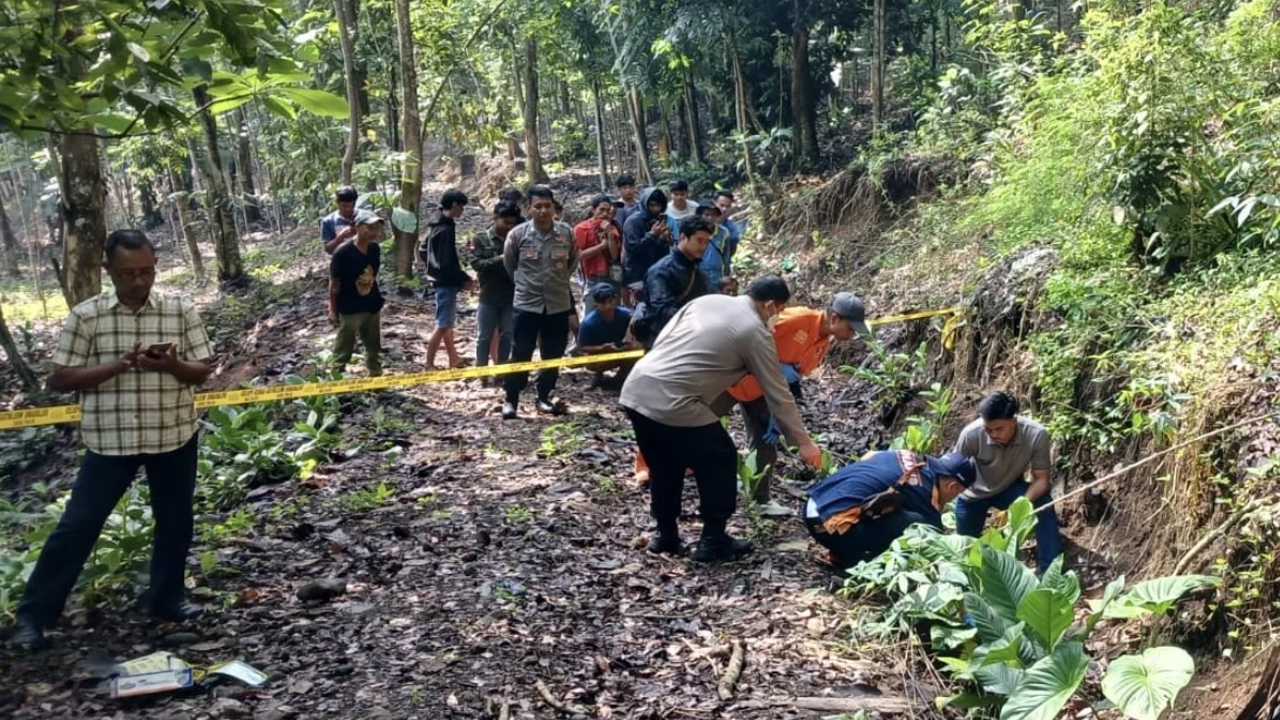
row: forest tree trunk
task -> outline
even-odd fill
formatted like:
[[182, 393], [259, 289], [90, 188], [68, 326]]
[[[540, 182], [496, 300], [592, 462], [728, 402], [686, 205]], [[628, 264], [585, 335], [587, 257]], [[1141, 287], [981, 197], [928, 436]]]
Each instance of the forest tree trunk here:
[[340, 42], [343, 58], [346, 93], [349, 106], [349, 130], [346, 148], [341, 167], [341, 184], [351, 186], [353, 169], [357, 154], [361, 127], [361, 100], [355, 62], [355, 39], [356, 25], [354, 11], [351, 0], [334, 0], [334, 8], [339, 26]]
[[523, 119], [526, 150], [526, 167], [531, 184], [540, 184], [548, 181], [548, 177], [542, 165], [539, 142], [538, 123], [538, 101], [537, 42], [533, 37], [525, 40], [524, 91]]
[[687, 115], [687, 123], [689, 131], [691, 148], [694, 160], [699, 164], [706, 164], [706, 153], [700, 125], [700, 115], [697, 100], [697, 95], [690, 76], [687, 70], [683, 77], [684, 108]]
[[645, 185], [653, 185], [653, 179], [649, 165], [646, 131], [643, 113], [643, 109], [638, 88], [630, 85], [627, 89], [626, 101], [632, 131], [637, 173], [639, 181]]
[[421, 126], [417, 88], [416, 60], [409, 4], [411, 0], [395, 0], [403, 102], [401, 137], [405, 143], [405, 161], [402, 171], [400, 208], [412, 214], [415, 219], [415, 227], [412, 232], [404, 232], [393, 227], [395, 242], [394, 271], [397, 277], [412, 278], [418, 236], [417, 227], [422, 190], [422, 144], [420, 140]]
[[206, 277], [202, 258], [195, 235], [190, 226], [189, 207], [190, 199], [189, 188], [180, 180], [180, 175], [169, 168], [168, 173], [169, 182], [174, 194], [173, 202], [176, 212], [177, 222], [180, 227], [181, 236], [191, 259], [193, 272], [199, 284], [203, 284]]
[[[3, 251], [4, 269], [9, 275], [16, 278], [20, 276], [20, 259], [21, 253], [7, 213], [4, 207], [3, 194], [0, 194], [0, 234], [3, 238]], [[21, 202], [20, 196], [17, 201]]]
[[818, 160], [818, 146], [816, 134], [816, 114], [811, 89], [809, 50], [810, 27], [797, 19], [797, 24], [792, 34], [792, 53], [791, 100], [793, 127], [793, 145], [797, 157], [812, 162]]
[[87, 133], [63, 135], [62, 158], [63, 179], [61, 184], [64, 189], [62, 198], [65, 233], [63, 249], [64, 296], [70, 309], [101, 292], [101, 273], [106, 233], [106, 186], [102, 176], [97, 138]]
[[237, 149], [240, 188], [246, 223], [253, 224], [261, 222], [262, 217], [258, 202], [253, 173], [253, 161], [248, 124], [242, 108], [234, 109], [233, 122], [236, 129]]
[[873, 131], [878, 132], [884, 122], [884, 91], [885, 49], [885, 0], [874, 0], [874, 7], [872, 28], [873, 40], [873, 54], [871, 66], [871, 84]]
[[18, 376], [24, 391], [28, 393], [38, 392], [40, 388], [39, 380], [19, 350], [14, 339], [7, 326], [2, 307], [0, 305], [0, 347], [4, 352], [10, 365], [15, 371]]
[[218, 147], [217, 126], [212, 115], [207, 109], [209, 98], [206, 86], [200, 85], [193, 89], [193, 96], [197, 107], [207, 108], [197, 113], [204, 132], [208, 152], [203, 155], [209, 225], [215, 246], [215, 254], [218, 261], [218, 279], [224, 283], [239, 283], [245, 277], [234, 217], [231, 210], [231, 201], [222, 166]]
[[608, 192], [609, 179], [608, 174], [608, 165], [606, 148], [604, 111], [600, 91], [600, 85], [598, 80], [592, 80], [592, 91], [594, 104], [596, 131], [598, 168], [601, 192]]

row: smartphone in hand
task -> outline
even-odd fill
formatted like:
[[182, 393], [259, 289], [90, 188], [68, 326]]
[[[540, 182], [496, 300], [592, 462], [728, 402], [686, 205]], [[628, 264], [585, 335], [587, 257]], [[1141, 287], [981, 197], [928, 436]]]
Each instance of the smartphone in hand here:
[[173, 344], [174, 343], [158, 343], [149, 346], [145, 353], [147, 357], [157, 360], [162, 359], [170, 350]]

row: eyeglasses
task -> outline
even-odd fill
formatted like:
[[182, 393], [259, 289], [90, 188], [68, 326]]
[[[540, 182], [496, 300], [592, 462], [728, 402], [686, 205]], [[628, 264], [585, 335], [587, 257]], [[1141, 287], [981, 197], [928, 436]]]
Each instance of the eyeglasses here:
[[134, 281], [152, 279], [156, 276], [156, 268], [152, 266], [145, 268], [121, 270], [115, 270], [113, 273], [123, 280]]

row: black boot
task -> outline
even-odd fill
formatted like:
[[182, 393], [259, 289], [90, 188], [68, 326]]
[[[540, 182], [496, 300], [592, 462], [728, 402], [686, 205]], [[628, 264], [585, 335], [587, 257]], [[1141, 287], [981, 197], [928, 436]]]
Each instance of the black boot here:
[[654, 532], [647, 547], [648, 551], [656, 554], [665, 553], [676, 555], [682, 554], [683, 549], [677, 528], [671, 527], [667, 528], [659, 527]]
[[150, 613], [155, 618], [163, 621], [174, 622], [183, 622], [198, 619], [203, 613], [203, 609], [199, 606], [186, 600], [182, 600], [174, 604], [152, 607]]
[[45, 637], [43, 628], [40, 624], [29, 618], [19, 616], [16, 620], [15, 627], [10, 639], [11, 645], [25, 652], [34, 652], [47, 647], [47, 641]]
[[702, 562], [716, 562], [734, 560], [752, 552], [754, 548], [750, 541], [735, 539], [722, 530], [715, 532], [708, 532], [704, 530], [692, 559]]

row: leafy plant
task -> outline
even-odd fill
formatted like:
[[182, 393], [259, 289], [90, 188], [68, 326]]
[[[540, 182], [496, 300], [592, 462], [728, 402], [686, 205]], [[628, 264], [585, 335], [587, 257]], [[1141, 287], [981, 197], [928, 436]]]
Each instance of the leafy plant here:
[[376, 486], [369, 488], [361, 488], [350, 492], [343, 496], [343, 504], [350, 510], [356, 512], [368, 511], [385, 505], [395, 496], [395, 489], [382, 480]]
[[896, 407], [907, 399], [923, 381], [927, 368], [927, 342], [922, 342], [913, 353], [894, 352], [889, 350], [876, 340], [866, 342], [872, 353], [874, 361], [862, 367], [840, 366], [840, 372], [850, 374], [877, 387], [880, 391], [875, 402], [875, 407], [879, 409]]
[[927, 408], [925, 414], [909, 416], [904, 434], [895, 438], [889, 446], [893, 449], [907, 449], [919, 454], [935, 454], [942, 439], [942, 434], [946, 419], [949, 413], [954, 393], [950, 387], [945, 387], [940, 383], [933, 383], [929, 389], [920, 391], [920, 395], [926, 402]]
[[552, 424], [543, 430], [539, 452], [541, 456], [549, 458], [562, 457], [573, 453], [582, 447], [586, 439], [583, 433], [585, 423], [580, 420]]
[[[1123, 577], [1112, 582], [1081, 624], [1076, 622], [1076, 605], [1082, 593], [1076, 573], [1064, 570], [1060, 556], [1039, 580], [1016, 556], [1036, 523], [1031, 503], [1024, 498], [1011, 505], [1007, 527], [990, 530], [979, 540], [943, 535], [930, 528], [913, 527], [879, 558], [852, 569], [846, 592], [878, 591], [896, 598], [887, 614], [901, 631], [923, 620], [933, 625], [930, 636], [941, 644], [937, 649], [956, 653], [939, 659], [954, 677], [977, 688], [938, 701], [940, 706], [1000, 708], [1000, 720], [1052, 720], [1081, 687], [1091, 661], [1082, 648], [1098, 623], [1105, 618], [1130, 616], [1130, 609], [1163, 613], [1189, 590], [1215, 584], [1217, 579], [1200, 576], [1163, 578], [1142, 583], [1123, 595]], [[1120, 664], [1126, 681], [1114, 680], [1103, 689], [1118, 707], [1141, 707], [1132, 697], [1136, 669], [1157, 677], [1160, 690], [1144, 694], [1159, 714], [1191, 677], [1176, 648], [1156, 648], [1156, 652]], [[1126, 691], [1128, 706], [1110, 693]]]

